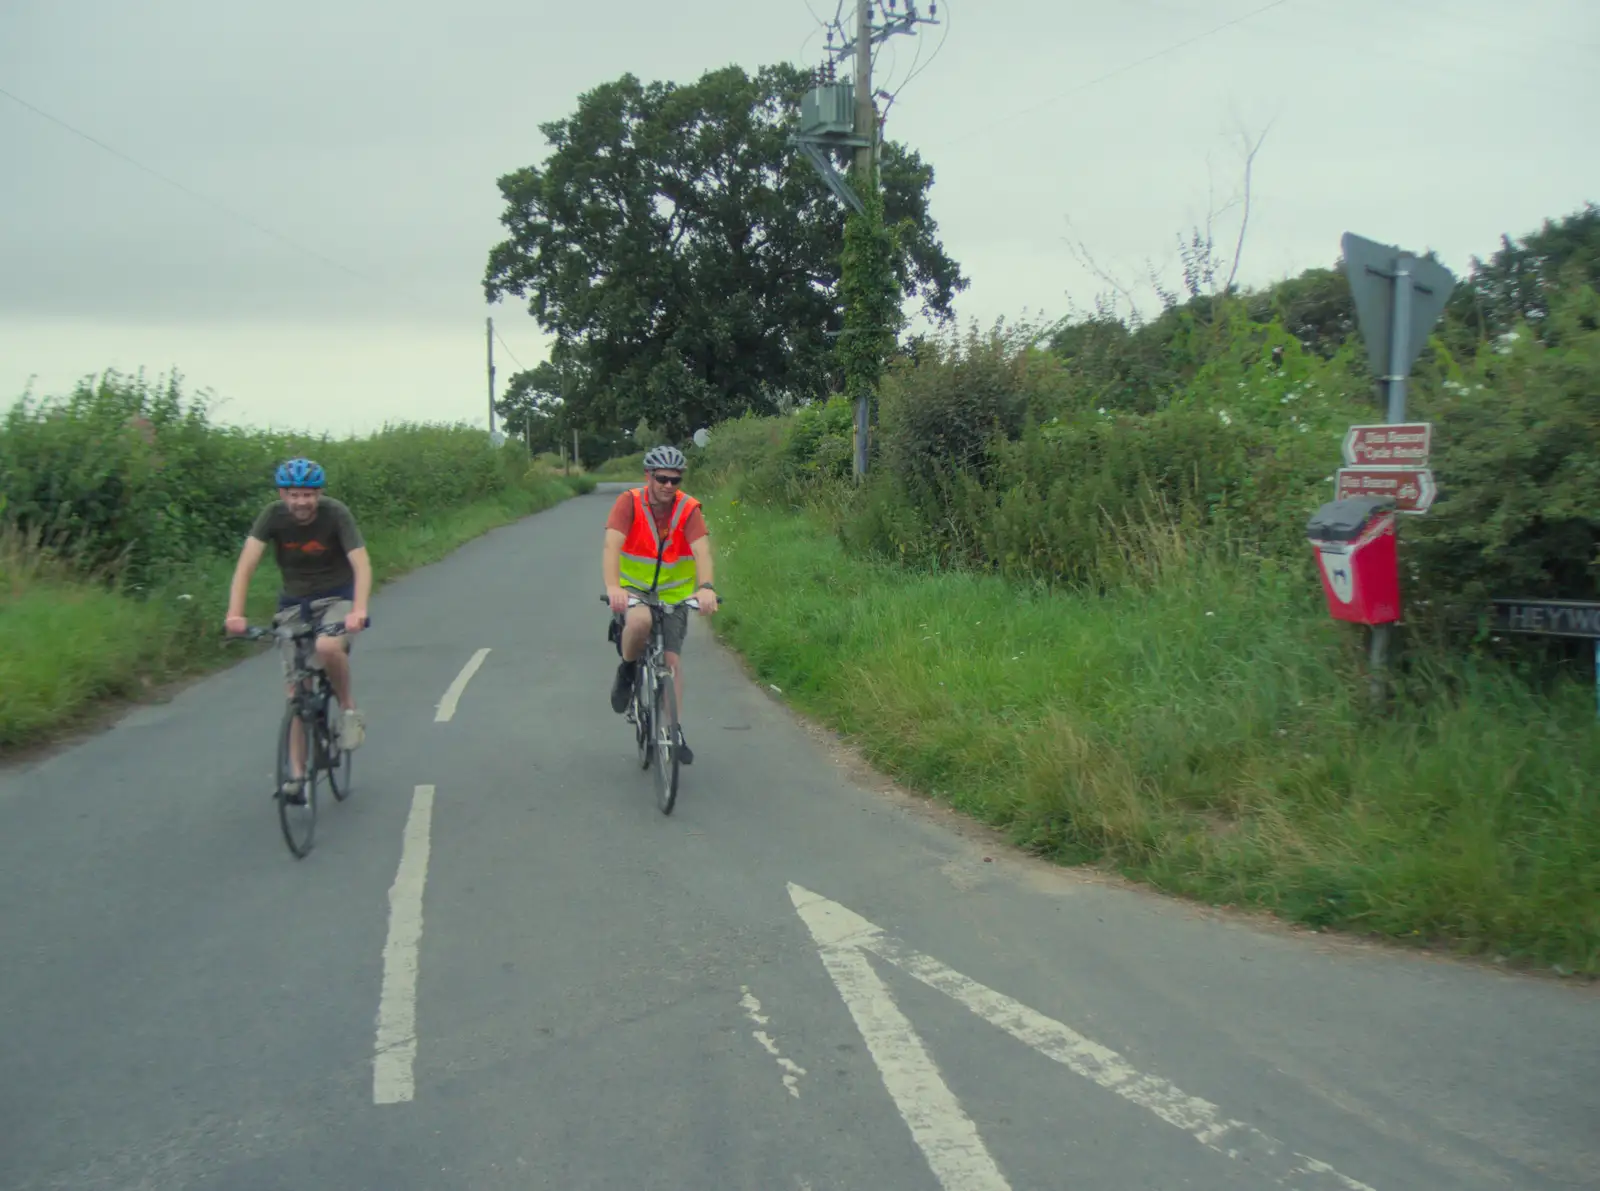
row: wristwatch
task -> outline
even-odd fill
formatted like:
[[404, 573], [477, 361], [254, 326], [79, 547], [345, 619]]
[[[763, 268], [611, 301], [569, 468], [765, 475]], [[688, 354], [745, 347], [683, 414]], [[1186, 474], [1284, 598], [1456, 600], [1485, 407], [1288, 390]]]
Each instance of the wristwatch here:
[[696, 590], [710, 590], [715, 593], [716, 590], [712, 584], [708, 583], [700, 583]]

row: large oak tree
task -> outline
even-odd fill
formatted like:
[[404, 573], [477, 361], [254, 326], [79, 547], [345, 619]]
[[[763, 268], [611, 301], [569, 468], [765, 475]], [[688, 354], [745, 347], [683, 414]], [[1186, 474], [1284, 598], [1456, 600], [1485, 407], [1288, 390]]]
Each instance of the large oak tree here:
[[[631, 426], [642, 417], [677, 440], [694, 428], [747, 411], [770, 412], [783, 400], [823, 396], [837, 381], [832, 339], [843, 325], [838, 280], [846, 212], [788, 141], [809, 76], [793, 67], [776, 65], [751, 76], [735, 66], [707, 73], [693, 84], [643, 83], [630, 74], [581, 95], [574, 115], [540, 127], [552, 151], [543, 163], [499, 178], [508, 238], [491, 249], [483, 285], [490, 302], [509, 295], [527, 299], [530, 312], [556, 338], [551, 360], [579, 382], [564, 394], [571, 418], [592, 425]], [[934, 173], [913, 151], [887, 141], [880, 157], [886, 222], [895, 234], [896, 271], [903, 294], [939, 322], [951, 319], [951, 299], [968, 284], [941, 245], [927, 204]]]

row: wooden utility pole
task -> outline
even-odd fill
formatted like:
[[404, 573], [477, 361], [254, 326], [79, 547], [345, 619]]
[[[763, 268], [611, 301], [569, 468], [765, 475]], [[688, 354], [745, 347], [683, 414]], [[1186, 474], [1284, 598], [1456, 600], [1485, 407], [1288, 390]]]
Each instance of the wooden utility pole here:
[[864, 146], [857, 146], [854, 155], [855, 182], [858, 188], [868, 183], [873, 162], [876, 133], [875, 107], [871, 80], [873, 35], [870, 0], [857, 0], [857, 25], [855, 51], [854, 88], [855, 112], [855, 135], [869, 142]]
[[[873, 172], [877, 126], [871, 76], [873, 36], [870, 0], [857, 0], [857, 10], [854, 81], [855, 135], [866, 143], [857, 145], [854, 154], [854, 180], [858, 195], [867, 195], [876, 184]], [[869, 398], [864, 392], [857, 396], [855, 415], [854, 473], [858, 482], [864, 479], [868, 470]]]
[[487, 374], [488, 390], [488, 428], [491, 436], [495, 429], [494, 382], [495, 372], [493, 354], [493, 341], [494, 335], [492, 317], [486, 319]]

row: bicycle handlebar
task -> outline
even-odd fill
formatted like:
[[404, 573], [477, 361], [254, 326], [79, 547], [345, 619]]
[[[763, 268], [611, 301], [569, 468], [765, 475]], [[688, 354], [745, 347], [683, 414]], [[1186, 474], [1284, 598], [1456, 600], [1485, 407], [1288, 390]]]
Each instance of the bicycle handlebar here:
[[[225, 641], [253, 641], [273, 637], [292, 639], [296, 637], [317, 635], [334, 636], [346, 635], [347, 631], [343, 621], [312, 625], [299, 623], [291, 627], [276, 626], [272, 627], [248, 626], [243, 633], [236, 634], [230, 633], [224, 627], [223, 634]], [[364, 621], [363, 627], [371, 627], [370, 615]]]
[[[627, 590], [628, 606], [655, 604], [662, 607], [670, 607], [657, 597], [644, 593], [631, 590]], [[685, 605], [698, 609], [700, 605], [697, 597], [691, 596], [680, 602]], [[598, 601], [609, 606], [610, 600], [609, 595], [601, 594]], [[719, 607], [727, 601], [718, 593], [718, 603]]]

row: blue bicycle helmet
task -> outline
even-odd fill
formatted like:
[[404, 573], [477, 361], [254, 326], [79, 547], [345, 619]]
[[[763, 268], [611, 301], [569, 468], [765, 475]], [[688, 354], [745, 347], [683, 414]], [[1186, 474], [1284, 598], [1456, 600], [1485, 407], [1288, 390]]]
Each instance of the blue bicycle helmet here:
[[325, 484], [325, 474], [322, 467], [313, 461], [305, 458], [294, 458], [279, 465], [275, 477], [277, 486], [281, 488], [322, 488]]

